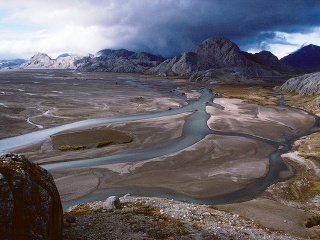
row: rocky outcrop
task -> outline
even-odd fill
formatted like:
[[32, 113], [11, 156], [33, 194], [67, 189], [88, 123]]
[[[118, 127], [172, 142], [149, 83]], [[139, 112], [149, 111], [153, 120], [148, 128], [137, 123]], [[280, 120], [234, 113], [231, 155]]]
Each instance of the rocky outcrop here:
[[37, 69], [41, 68], [48, 69], [76, 69], [75, 61], [81, 58], [79, 57], [66, 54], [62, 55], [56, 59], [51, 59], [47, 54], [43, 53], [38, 53], [32, 57], [26, 62], [19, 66], [22, 68], [30, 68]]
[[201, 43], [194, 51], [198, 55], [200, 60], [207, 64], [205, 71], [209, 68], [213, 68], [220, 67], [218, 68], [231, 67], [248, 67], [248, 61], [242, 53], [237, 45], [225, 38], [209, 38]]
[[22, 155], [6, 154], [0, 157], [0, 233], [1, 239], [17, 239], [21, 240], [28, 239], [50, 239], [54, 240], [62, 239], [62, 229], [63, 213], [60, 198], [52, 176], [44, 169], [32, 163]]
[[166, 76], [177, 75], [187, 77], [192, 81], [196, 81], [205, 82], [209, 81], [220, 82], [234, 82], [234, 81], [246, 83], [252, 81], [256, 82], [258, 78], [281, 76], [280, 71], [287, 70], [289, 69], [279, 62], [279, 61], [273, 54], [264, 51], [255, 55], [243, 52], [239, 48], [236, 44], [225, 38], [209, 38], [203, 42], [192, 52], [188, 52], [165, 61], [156, 67], [147, 70], [147, 73], [157, 74]]
[[103, 210], [106, 211], [107, 211], [119, 208], [121, 207], [121, 203], [119, 197], [115, 196], [111, 196], [107, 198], [103, 204]]
[[80, 59], [75, 62], [79, 71], [90, 72], [110, 72], [133, 73], [141, 73], [150, 67], [154, 67], [161, 63], [165, 59], [158, 55], [154, 55], [149, 53], [143, 52], [137, 53], [123, 49], [116, 50], [106, 49], [98, 52], [97, 54]]
[[320, 72], [315, 72], [317, 73], [305, 74], [301, 76], [295, 77], [288, 80], [280, 87], [282, 90], [293, 91], [301, 95], [305, 95], [320, 94]]

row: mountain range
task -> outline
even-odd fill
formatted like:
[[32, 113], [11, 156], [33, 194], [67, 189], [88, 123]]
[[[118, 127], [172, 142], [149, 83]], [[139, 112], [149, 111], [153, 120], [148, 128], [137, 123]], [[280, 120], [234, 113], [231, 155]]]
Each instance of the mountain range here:
[[21, 68], [43, 68], [64, 69], [76, 69], [77, 67], [75, 64], [76, 60], [80, 59], [81, 57], [74, 55], [64, 54], [60, 55], [57, 59], [51, 59], [47, 54], [43, 53], [38, 53], [32, 57], [26, 62], [20, 65]]
[[[166, 59], [161, 56], [145, 52], [135, 52], [124, 49], [112, 50], [114, 49], [105, 49], [93, 54], [83, 57], [74, 55], [64, 54], [55, 59], [51, 59], [46, 53], [38, 53], [26, 62], [14, 62], [11, 66], [18, 65], [22, 68], [40, 68], [63, 69], [74, 69], [80, 71], [90, 72], [94, 71], [99, 72], [145, 73], [166, 76], [177, 76], [188, 77], [191, 81], [208, 82], [243, 82], [258, 81], [258, 79], [272, 79], [281, 78], [293, 72], [298, 68], [306, 70], [320, 68], [320, 47], [315, 45], [308, 45], [285, 57], [280, 60], [270, 52], [266, 51], [262, 51], [254, 54], [242, 51], [239, 48], [236, 44], [225, 38], [208, 38], [197, 46], [193, 51], [183, 53], [170, 59]], [[2, 65], [0, 60], [0, 66], [9, 67], [8, 63]]]
[[186, 52], [171, 59], [166, 60], [156, 67], [148, 69], [146, 73], [168, 76], [172, 76], [177, 75], [187, 77], [192, 81], [203, 82], [244, 82], [257, 81], [257, 78], [270, 78], [281, 77], [285, 72], [289, 72], [293, 69], [284, 63], [280, 62], [276, 56], [269, 52], [263, 51], [259, 53], [253, 54], [241, 51], [236, 44], [225, 38], [209, 38], [196, 47], [193, 52]]
[[148, 68], [156, 66], [165, 60], [162, 56], [158, 55], [154, 55], [150, 53], [142, 52], [137, 53], [123, 49], [116, 50], [108, 49], [104, 49], [93, 55], [79, 59], [75, 63], [79, 71], [92, 72], [92, 71], [105, 72], [112, 72], [135, 73], [141, 73], [148, 69]]

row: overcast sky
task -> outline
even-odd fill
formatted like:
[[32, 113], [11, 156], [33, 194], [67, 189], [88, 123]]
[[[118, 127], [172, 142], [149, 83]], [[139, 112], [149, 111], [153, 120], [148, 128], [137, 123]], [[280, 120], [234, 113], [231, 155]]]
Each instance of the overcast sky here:
[[2, 0], [0, 4], [0, 59], [29, 58], [38, 52], [46, 52], [52, 59], [63, 53], [71, 53], [84, 55], [108, 48], [116, 49], [123, 48], [134, 51], [146, 51], [168, 57], [176, 55], [186, 51], [191, 51], [206, 38], [223, 36], [234, 42], [244, 51], [257, 52], [264, 50], [270, 51], [280, 58], [305, 45], [310, 44], [320, 45], [320, 0], [314, 0], [27, 0]]

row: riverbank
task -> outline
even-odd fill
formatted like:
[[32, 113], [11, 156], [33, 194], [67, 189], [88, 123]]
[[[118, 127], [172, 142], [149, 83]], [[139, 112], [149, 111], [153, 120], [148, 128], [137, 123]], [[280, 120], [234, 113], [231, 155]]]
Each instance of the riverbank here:
[[[223, 206], [221, 209], [229, 210], [247, 217], [251, 219], [258, 219], [261, 224], [278, 229], [281, 228], [286, 232], [290, 232], [288, 228], [280, 222], [294, 224], [298, 225], [294, 228], [300, 233], [305, 232], [307, 237], [306, 229], [301, 229], [301, 226], [308, 226], [307, 230], [314, 238], [318, 239], [320, 235], [320, 190], [319, 186], [320, 178], [320, 150], [319, 133], [312, 133], [314, 134], [304, 136], [294, 142], [292, 150], [282, 155], [282, 157], [291, 167], [294, 171], [294, 176], [288, 180], [271, 185], [264, 193], [263, 201], [259, 204], [260, 198], [256, 199], [254, 203], [247, 202]], [[214, 89], [224, 96], [231, 98], [242, 99], [250, 103], [255, 103], [261, 105], [276, 105], [283, 102], [291, 106], [297, 107], [316, 114], [319, 116], [319, 109], [316, 109], [313, 104], [308, 104], [317, 96], [311, 96], [307, 97], [296, 94], [281, 91], [273, 86], [241, 86], [237, 87], [231, 86], [220, 86]], [[280, 212], [286, 212], [290, 214], [295, 212], [300, 214], [289, 217], [282, 218]], [[265, 200], [276, 203], [269, 207], [265, 207]], [[271, 217], [270, 222], [265, 221], [270, 213]], [[261, 211], [263, 217], [259, 219], [257, 217]], [[317, 126], [313, 131], [318, 131]], [[279, 211], [274, 211], [279, 207]]]
[[[182, 83], [176, 83], [160, 78], [148, 78], [147, 76], [141, 80], [140, 76], [135, 74], [95, 73], [82, 73], [71, 71], [43, 70], [23, 70], [17, 71], [0, 72], [1, 89], [0, 94], [0, 108], [1, 112], [0, 119], [0, 139], [21, 135], [26, 133], [49, 128], [90, 118], [94, 118], [116, 116], [166, 110], [171, 109], [178, 108], [186, 104], [187, 97], [196, 97], [196, 93], [188, 84]], [[165, 85], [162, 81], [166, 81]]]
[[[292, 113], [287, 112], [286, 118], [282, 118], [282, 111], [273, 112], [275, 108], [269, 107], [260, 107], [240, 101], [224, 99], [218, 99], [220, 104], [224, 107], [225, 111], [218, 114], [213, 111], [223, 111], [220, 109], [214, 109], [206, 108], [211, 112], [211, 116], [221, 116], [225, 119], [229, 119], [233, 117], [238, 120], [227, 121], [232, 123], [223, 128], [224, 131], [228, 130], [241, 129], [244, 134], [253, 134], [259, 136], [256, 131], [258, 129], [261, 137], [270, 136], [265, 139], [272, 140], [283, 141], [283, 135], [298, 135], [300, 130], [306, 131], [309, 126], [313, 124], [314, 120], [311, 117], [308, 125], [306, 119], [303, 122], [296, 114], [301, 111], [292, 109]], [[230, 212], [252, 219], [255, 223], [265, 227], [271, 232], [283, 231], [292, 235], [293, 239], [304, 238], [307, 236], [318, 236], [313, 230], [305, 228], [304, 224], [306, 220], [312, 218], [314, 213], [310, 210], [305, 210], [289, 205], [280, 203], [279, 199], [275, 201], [273, 195], [264, 194], [265, 196], [241, 203], [237, 203], [217, 206], [218, 209]], [[165, 166], [161, 164], [161, 160], [174, 166], [174, 159], [182, 159], [186, 161], [190, 164], [187, 157], [194, 156], [199, 159], [199, 156], [187, 149], [184, 156], [177, 154], [175, 158], [161, 159], [157, 159], [137, 164], [122, 164], [112, 165], [101, 167], [113, 172], [112, 179], [105, 182], [106, 185], [119, 184], [124, 187], [123, 183], [127, 181], [131, 184], [138, 184], [136, 181], [143, 179], [148, 179], [149, 184], [153, 186], [159, 183], [159, 176], [154, 169], [161, 169], [161, 173], [166, 172]], [[259, 162], [260, 166], [253, 170], [254, 162], [248, 162], [248, 165], [239, 164], [239, 173], [241, 177], [237, 178], [237, 174], [235, 170], [237, 165], [235, 161], [231, 162], [225, 159], [225, 153], [222, 153], [224, 163], [230, 162], [232, 170], [224, 167], [225, 172], [232, 171], [232, 177], [227, 177], [223, 179], [222, 175], [217, 174], [218, 178], [213, 181], [218, 185], [219, 180], [223, 182], [223, 188], [217, 188], [216, 192], [227, 190], [235, 191], [237, 185], [237, 181], [242, 182], [245, 175], [243, 170], [247, 169], [249, 174], [253, 173], [258, 174], [262, 166], [263, 162]], [[219, 149], [223, 148], [226, 152], [232, 151], [225, 148], [229, 145], [238, 150], [237, 144], [241, 142], [238, 137], [232, 137], [225, 142], [221, 141]], [[216, 150], [212, 150], [213, 143], [207, 145], [209, 137], [202, 146], [206, 146], [210, 145], [213, 155], [210, 154], [198, 145], [192, 147], [200, 151], [202, 155], [208, 156], [208, 159], [217, 158], [219, 155]], [[220, 122], [212, 118], [209, 122], [212, 128], [217, 128], [222, 129]], [[258, 122], [263, 122], [260, 128], [251, 128], [250, 124], [254, 125]], [[209, 164], [204, 164], [203, 159], [199, 164], [209, 171]], [[246, 158], [249, 156], [243, 156], [238, 153], [234, 153], [233, 157]], [[220, 142], [219, 137], [214, 136], [211, 141], [214, 140], [215, 144]], [[265, 149], [266, 146], [256, 148], [255, 153], [259, 149]], [[180, 189], [186, 189], [193, 185], [191, 181], [189, 186]], [[202, 188], [199, 186], [193, 187], [199, 191]], [[253, 149], [251, 147], [242, 152], [247, 152]], [[185, 166], [187, 164], [180, 162], [179, 166]], [[183, 176], [183, 170], [179, 167], [179, 171]], [[201, 180], [201, 175], [193, 176]], [[302, 118], [306, 116], [305, 113], [300, 113]], [[193, 172], [201, 173], [200, 168]], [[140, 175], [150, 172], [149, 176]], [[261, 129], [264, 129], [268, 135], [264, 134]], [[195, 169], [195, 166], [190, 165], [190, 169]], [[296, 122], [292, 121], [295, 117], [298, 117]], [[272, 131], [275, 127], [277, 125], [277, 131]], [[258, 152], [256, 157], [262, 158]], [[152, 177], [156, 177], [156, 181], [152, 181]], [[218, 169], [215, 167], [211, 164], [212, 169]], [[287, 176], [292, 173], [281, 174]], [[169, 174], [162, 174], [167, 178]], [[254, 109], [259, 107], [259, 112]], [[240, 149], [245, 149], [242, 144]], [[223, 162], [215, 162], [219, 165]], [[114, 171], [120, 175], [114, 175]], [[236, 227], [242, 227], [239, 223]], [[228, 185], [230, 179], [233, 181]], [[246, 144], [249, 139], [245, 139]], [[174, 191], [179, 191], [177, 187]], [[202, 196], [206, 193], [202, 192]], [[290, 123], [289, 127], [286, 126]]]
[[[184, 149], [162, 156], [136, 160], [132, 163], [130, 159], [117, 163], [109, 163], [108, 161], [81, 169], [77, 167], [51, 171], [54, 176], [63, 201], [67, 201], [84, 196], [90, 192], [95, 193], [96, 189], [105, 189], [109, 191], [120, 189], [142, 189], [162, 195], [162, 192], [168, 192], [172, 195], [181, 195], [194, 201], [198, 199], [210, 199], [241, 190], [266, 176], [269, 170], [269, 155], [279, 147], [284, 140], [283, 136], [294, 136], [311, 128], [316, 120], [312, 117], [300, 110], [277, 107], [265, 107], [238, 101], [218, 97], [215, 101], [223, 107], [218, 108], [208, 105], [202, 106], [210, 116], [208, 124], [213, 131], [210, 135], [210, 129], [206, 130], [207, 137]], [[185, 124], [185, 118], [193, 113], [186, 113], [170, 116], [123, 123], [108, 124], [108, 128], [125, 133], [129, 133], [133, 140], [130, 144], [109, 146], [102, 149], [84, 149], [76, 151], [43, 151], [43, 144], [37, 145], [37, 149], [29, 148], [18, 152], [39, 163], [44, 163], [97, 157], [103, 155], [109, 155], [126, 150], [150, 146], [181, 137], [183, 133], [182, 129]], [[287, 178], [293, 173], [285, 169], [278, 173], [281, 179]], [[71, 134], [58, 134], [61, 139]], [[91, 134], [95, 130], [82, 130]], [[283, 111], [287, 113], [283, 118]], [[196, 127], [200, 126], [195, 121]]]
[[[278, 183], [269, 187], [265, 193], [255, 199], [239, 203], [220, 205], [214, 207], [177, 202], [164, 199], [133, 197], [125, 203], [125, 209], [115, 211], [105, 216], [98, 212], [92, 212], [89, 207], [78, 217], [79, 222], [75, 227], [67, 228], [66, 233], [70, 240], [78, 234], [84, 234], [79, 229], [87, 224], [93, 219], [104, 221], [105, 217], [110, 218], [109, 226], [122, 228], [124, 232], [132, 236], [142, 234], [146, 240], [153, 232], [143, 231], [136, 231], [136, 229], [155, 229], [163, 218], [168, 219], [169, 224], [162, 225], [161, 232], [167, 236], [176, 236], [179, 230], [179, 237], [188, 236], [187, 239], [206, 238], [214, 238], [223, 237], [228, 238], [265, 239], [303, 239], [310, 238], [319, 239], [319, 231], [316, 225], [310, 228], [305, 227], [319, 215], [319, 201], [310, 201], [310, 197], [303, 201], [293, 198], [289, 186], [296, 182], [301, 188], [300, 179], [295, 177], [289, 181]], [[214, 114], [209, 123], [217, 129], [230, 130], [241, 128], [243, 132], [265, 137], [258, 128], [251, 128], [247, 123], [256, 124], [258, 114], [254, 109], [260, 107], [246, 104], [242, 101], [222, 99], [218, 102], [223, 105], [227, 111]], [[273, 118], [275, 114], [270, 114], [270, 108], [266, 118], [259, 118], [267, 127], [270, 122], [276, 122], [280, 125], [285, 126]], [[283, 135], [277, 131], [271, 131], [271, 127], [268, 133], [269, 139], [282, 140]], [[235, 113], [233, 120], [229, 120], [232, 124], [222, 124], [215, 120], [223, 114], [224, 119], [229, 119]], [[286, 133], [298, 134], [300, 121], [296, 121], [296, 128], [287, 128]], [[258, 229], [247, 223], [242, 223], [242, 218], [249, 219]], [[298, 163], [295, 167], [298, 174], [304, 171]], [[312, 173], [314, 164], [307, 164], [307, 170]], [[121, 220], [121, 216], [126, 216], [130, 214], [130, 220], [127, 226], [128, 220]], [[170, 209], [168, 215], [162, 213], [159, 209]], [[90, 234], [99, 234], [99, 229], [93, 228]], [[295, 116], [289, 114], [289, 118], [283, 120], [287, 123]], [[204, 216], [202, 211], [209, 213], [212, 218]], [[157, 210], [149, 213], [148, 207]], [[310, 150], [310, 142], [304, 147]], [[318, 192], [313, 192], [313, 196], [319, 196]], [[89, 205], [80, 205], [80, 209]], [[250, 95], [244, 93], [243, 98]], [[220, 111], [215, 108], [210, 111]], [[272, 136], [270, 132], [278, 133]], [[139, 223], [134, 219], [139, 218]], [[228, 146], [234, 144], [229, 142]], [[261, 98], [260, 95], [254, 98]], [[282, 112], [278, 112], [280, 117]], [[73, 213], [77, 214], [77, 209]], [[217, 220], [213, 218], [219, 216]]]

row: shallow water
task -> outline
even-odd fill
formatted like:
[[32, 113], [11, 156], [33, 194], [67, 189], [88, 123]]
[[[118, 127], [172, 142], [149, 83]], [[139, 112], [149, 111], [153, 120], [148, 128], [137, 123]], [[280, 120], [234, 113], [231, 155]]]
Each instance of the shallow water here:
[[[41, 165], [48, 170], [88, 167], [111, 163], [121, 163], [145, 160], [165, 155], [179, 151], [188, 147], [196, 143], [202, 139], [208, 134], [218, 134], [230, 136], [241, 136], [251, 138], [268, 143], [275, 147], [279, 146], [279, 143], [245, 134], [219, 132], [210, 130], [207, 125], [207, 121], [209, 117], [204, 108], [208, 104], [222, 109], [223, 107], [212, 102], [212, 95], [208, 90], [201, 89], [202, 94], [199, 99], [189, 101], [188, 105], [175, 109], [169, 111], [155, 112], [143, 114], [138, 114], [126, 116], [116, 116], [112, 117], [91, 119], [42, 130], [10, 138], [0, 140], [0, 152], [5, 152], [9, 149], [23, 146], [45, 140], [51, 135], [63, 131], [81, 127], [87, 127], [91, 125], [131, 121], [167, 116], [188, 112], [193, 113], [186, 118], [182, 135], [178, 138], [152, 145], [147, 145], [140, 149], [136, 149], [109, 156], [90, 159], [48, 164]], [[278, 176], [282, 171], [287, 170], [287, 166], [283, 162], [280, 155], [288, 149], [289, 144], [281, 143], [286, 147], [281, 150], [276, 150], [270, 154], [270, 168], [268, 174], [263, 178], [258, 180], [249, 186], [238, 191], [213, 198], [205, 199], [196, 199], [169, 191], [165, 189], [149, 188], [133, 188], [109, 189], [97, 190], [85, 197], [64, 203], [64, 208], [77, 203], [103, 199], [110, 195], [123, 195], [129, 192], [133, 195], [154, 196], [164, 197], [191, 202], [210, 204], [216, 204], [227, 203], [241, 200], [251, 198], [262, 192], [269, 186], [274, 183], [283, 180]], [[134, 84], [141, 84], [128, 80]]]
[[[136, 114], [125, 116], [117, 116], [105, 118], [98, 118], [85, 120], [63, 125], [56, 127], [50, 128], [29, 133], [14, 137], [4, 139], [0, 139], [0, 153], [10, 149], [28, 145], [32, 143], [36, 143], [42, 141], [46, 139], [51, 135], [58, 133], [62, 131], [69, 130], [81, 127], [87, 127], [92, 125], [121, 122], [125, 122], [139, 120], [148, 119], [165, 116], [168, 116], [197, 110], [203, 108], [204, 104], [208, 101], [212, 100], [211, 94], [207, 91], [202, 90], [203, 94], [199, 99], [189, 101], [189, 104], [180, 108], [173, 109], [169, 111], [154, 112], [142, 114]], [[201, 111], [196, 115], [200, 118]]]

